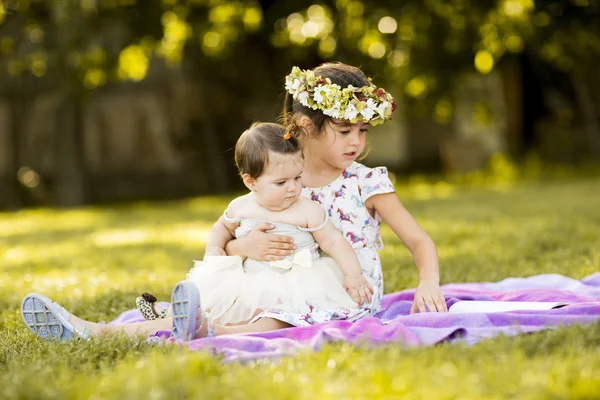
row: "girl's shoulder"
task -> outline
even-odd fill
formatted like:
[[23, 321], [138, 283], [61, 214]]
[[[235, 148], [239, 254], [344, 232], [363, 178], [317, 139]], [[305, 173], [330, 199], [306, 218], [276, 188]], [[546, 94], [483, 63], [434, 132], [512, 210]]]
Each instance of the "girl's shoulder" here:
[[393, 183], [389, 177], [387, 168], [382, 166], [371, 168], [359, 163], [354, 162], [351, 170], [356, 178], [359, 193], [364, 202], [370, 197], [377, 194], [392, 193], [396, 191]]
[[388, 172], [387, 168], [382, 166], [374, 167], [368, 167], [355, 161], [352, 165], [344, 170], [337, 184], [339, 186], [344, 186], [348, 187], [348, 185], [353, 186], [352, 184], [360, 186], [367, 184], [375, 184], [378, 182], [389, 182]]
[[360, 180], [369, 179], [383, 175], [387, 177], [388, 173], [388, 170], [386, 166], [369, 167], [355, 161], [349, 168], [345, 170], [345, 175], [354, 175]]

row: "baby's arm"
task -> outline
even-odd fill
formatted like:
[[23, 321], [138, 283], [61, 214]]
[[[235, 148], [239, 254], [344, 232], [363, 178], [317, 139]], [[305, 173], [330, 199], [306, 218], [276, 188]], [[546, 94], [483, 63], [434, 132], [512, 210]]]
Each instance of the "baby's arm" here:
[[[332, 257], [343, 272], [345, 276], [344, 284], [350, 295], [357, 304], [362, 305], [366, 299], [370, 303], [372, 298], [373, 289], [362, 273], [362, 268], [352, 247], [330, 220], [328, 221], [323, 228], [313, 232], [313, 236], [323, 251]], [[310, 202], [306, 213], [307, 217], [307, 224], [309, 228], [319, 226], [323, 223], [325, 210], [314, 203]]]
[[419, 271], [419, 285], [415, 294], [415, 300], [411, 309], [411, 313], [428, 311], [425, 306], [431, 311], [447, 311], [447, 306], [439, 285], [439, 263], [437, 249], [433, 241], [401, 203], [394, 192], [375, 195], [367, 199], [365, 204], [372, 214], [378, 213], [411, 252]]

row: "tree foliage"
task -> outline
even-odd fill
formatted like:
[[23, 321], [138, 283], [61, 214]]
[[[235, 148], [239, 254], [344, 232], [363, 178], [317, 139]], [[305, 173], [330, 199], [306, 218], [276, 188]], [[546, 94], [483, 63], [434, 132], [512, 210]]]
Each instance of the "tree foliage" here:
[[159, 56], [174, 64], [181, 61], [187, 51], [200, 51], [208, 58], [239, 60], [239, 48], [250, 36], [267, 46], [274, 46], [294, 59], [309, 56], [325, 59], [342, 59], [363, 65], [403, 84], [407, 95], [416, 98], [438, 98], [447, 94], [462, 73], [472, 71], [488, 74], [507, 53], [529, 52], [562, 70], [569, 71], [581, 63], [592, 63], [600, 53], [600, 0], [484, 0], [402, 0], [339, 0], [307, 4], [301, 0], [281, 2], [266, 1], [170, 0], [147, 2], [131, 0], [0, 0], [0, 43], [1, 67], [10, 77], [28, 73], [37, 77], [63, 75], [74, 78], [86, 88], [93, 89], [113, 79], [141, 80], [145, 77], [151, 56]]

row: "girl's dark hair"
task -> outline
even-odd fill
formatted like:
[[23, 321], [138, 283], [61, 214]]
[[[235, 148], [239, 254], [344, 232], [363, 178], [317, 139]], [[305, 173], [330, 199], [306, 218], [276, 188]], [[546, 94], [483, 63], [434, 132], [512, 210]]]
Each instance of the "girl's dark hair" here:
[[269, 162], [269, 151], [279, 154], [293, 154], [302, 151], [298, 139], [292, 134], [286, 134], [287, 132], [283, 126], [275, 123], [259, 123], [255, 123], [239, 137], [235, 147], [235, 162], [241, 176], [246, 174], [255, 179], [259, 177], [263, 173]]
[[[331, 119], [320, 110], [314, 110], [308, 107], [303, 106], [298, 100], [294, 100], [291, 94], [286, 92], [282, 117], [283, 124], [287, 127], [289, 131], [300, 137], [307, 133], [300, 127], [299, 120], [302, 116], [309, 117], [315, 128], [315, 134], [322, 134], [325, 123]], [[370, 83], [367, 77], [359, 68], [341, 63], [324, 63], [314, 69], [314, 75], [330, 79], [332, 83], [337, 84], [344, 88], [350, 85], [357, 87], [368, 86]]]

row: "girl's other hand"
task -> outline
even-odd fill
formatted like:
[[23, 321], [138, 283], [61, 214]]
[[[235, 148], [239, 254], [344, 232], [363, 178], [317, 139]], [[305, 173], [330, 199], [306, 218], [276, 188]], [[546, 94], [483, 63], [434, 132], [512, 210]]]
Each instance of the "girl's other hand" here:
[[293, 254], [296, 247], [293, 243], [293, 238], [275, 234], [265, 233], [275, 227], [273, 225], [265, 222], [253, 230], [246, 236], [238, 240], [244, 240], [245, 256], [262, 261], [274, 261], [281, 260]]
[[372, 300], [373, 289], [372, 287], [362, 273], [358, 274], [346, 276], [344, 280], [344, 285], [347, 292], [356, 303], [361, 307], [367, 300], [370, 304]]
[[423, 313], [428, 311], [433, 312], [448, 312], [447, 304], [444, 297], [438, 282], [426, 280], [421, 280], [415, 292], [414, 300], [410, 312], [411, 315], [417, 312]]

